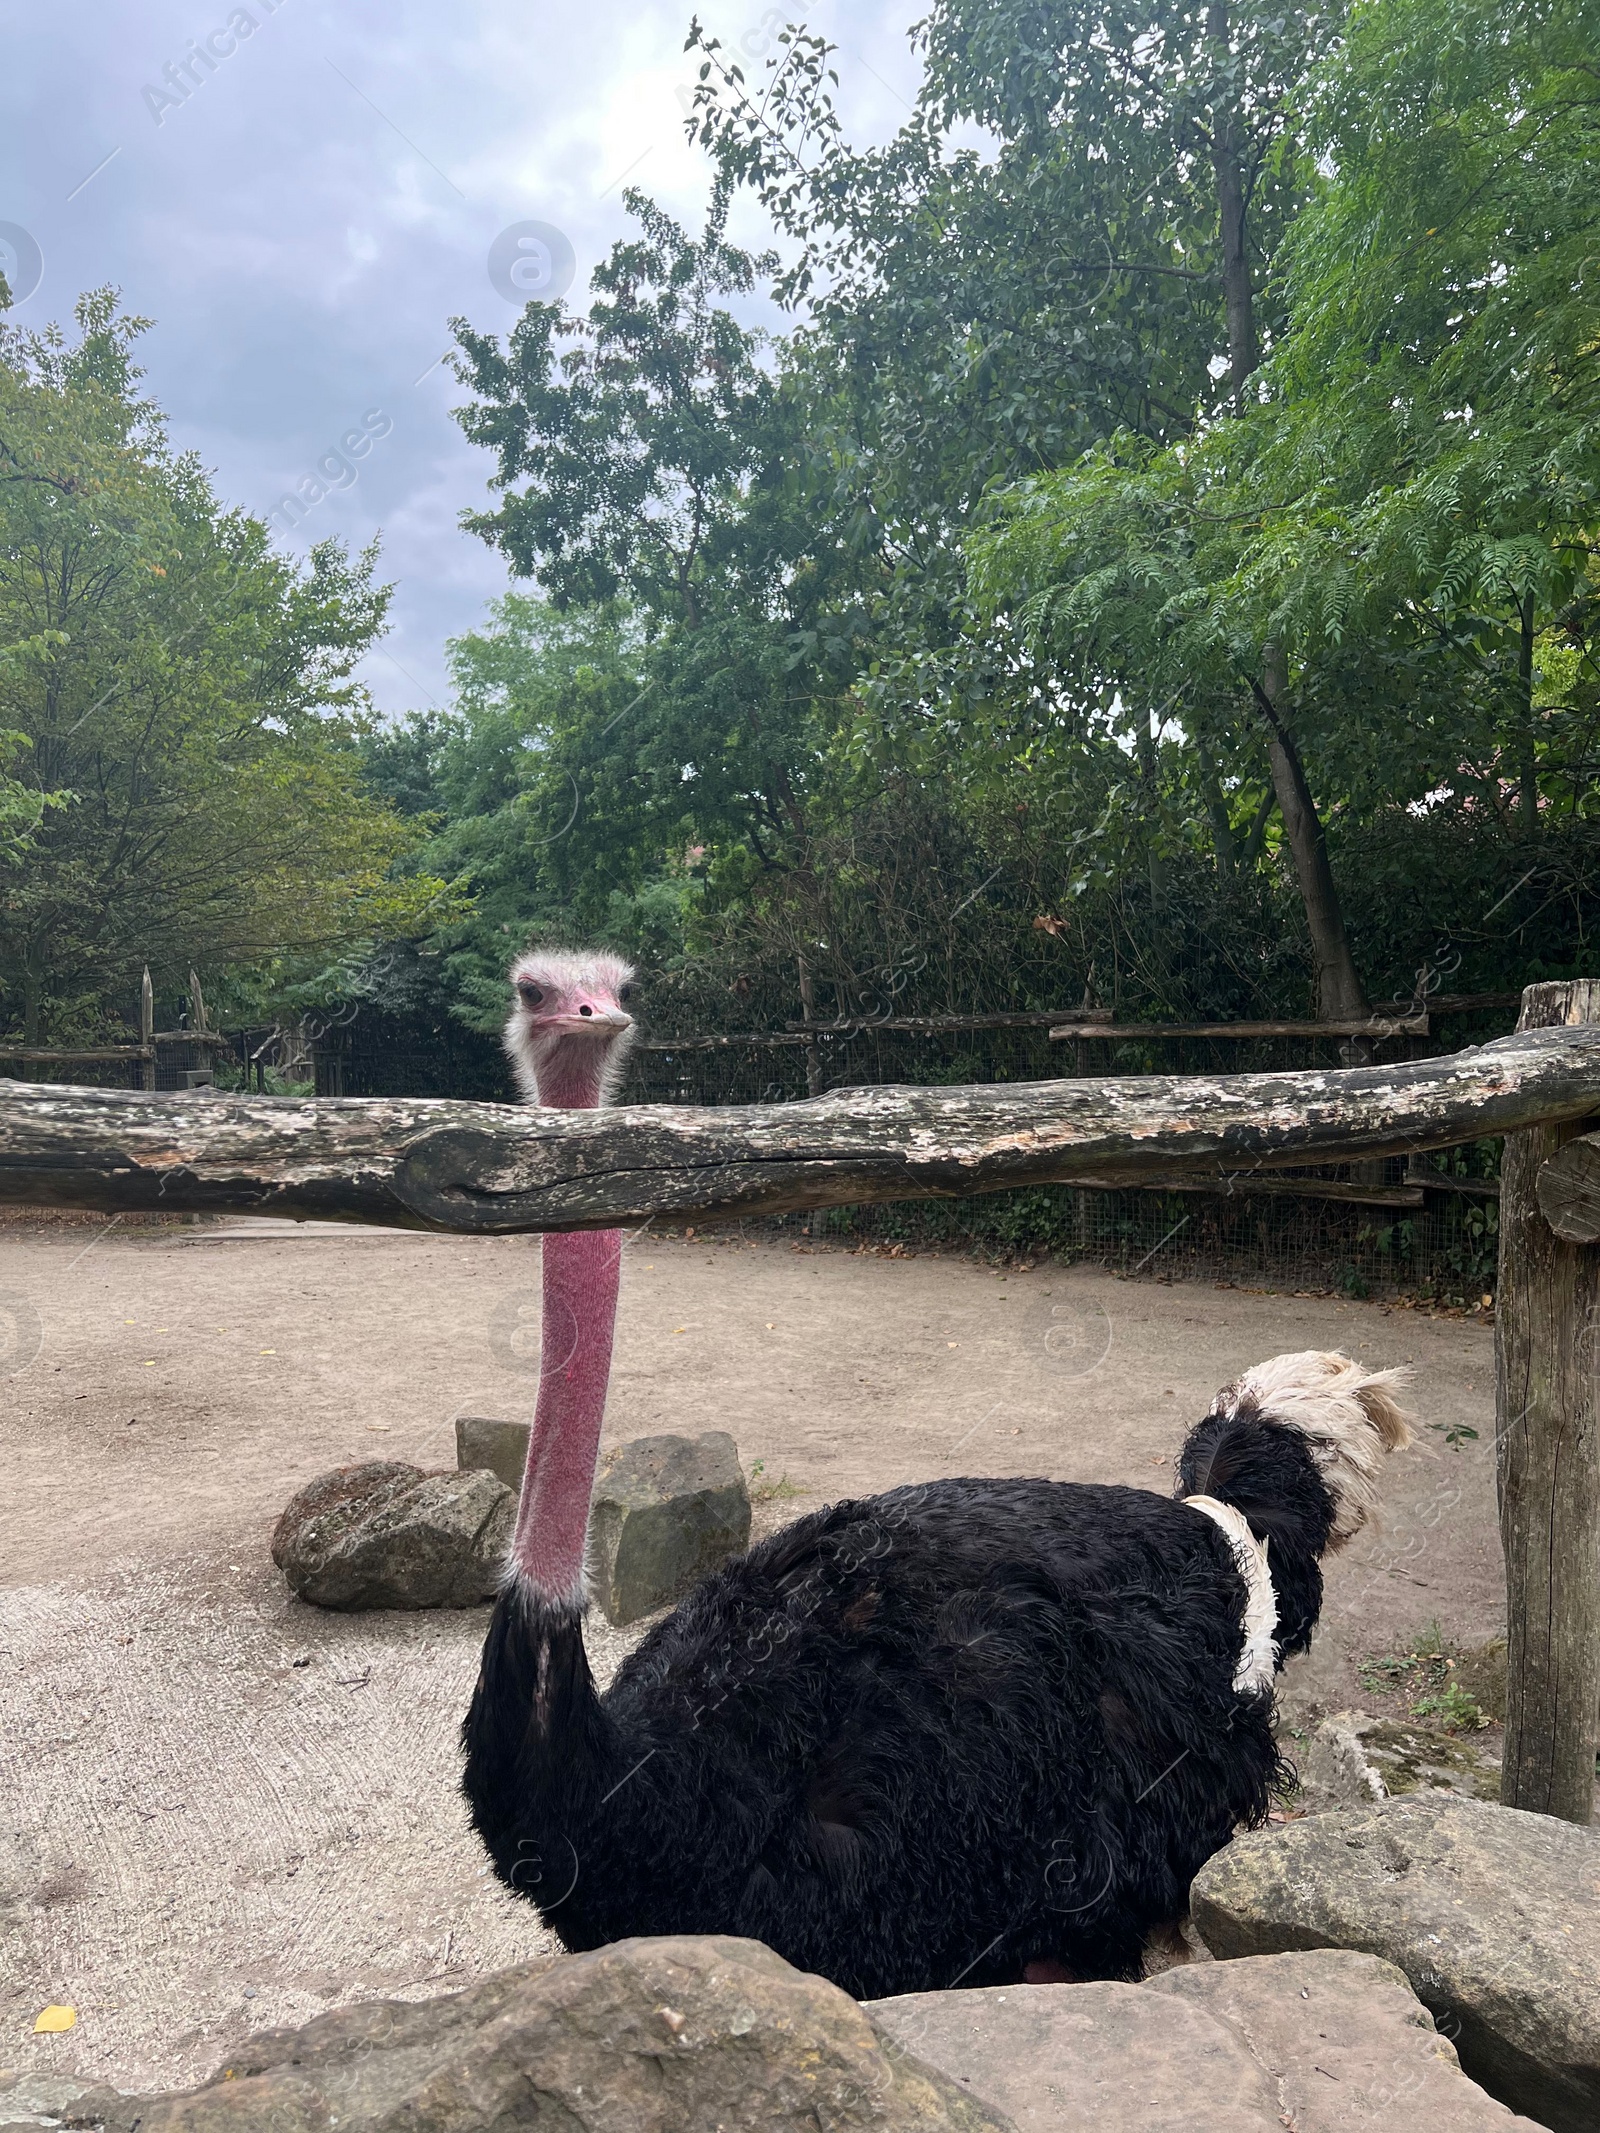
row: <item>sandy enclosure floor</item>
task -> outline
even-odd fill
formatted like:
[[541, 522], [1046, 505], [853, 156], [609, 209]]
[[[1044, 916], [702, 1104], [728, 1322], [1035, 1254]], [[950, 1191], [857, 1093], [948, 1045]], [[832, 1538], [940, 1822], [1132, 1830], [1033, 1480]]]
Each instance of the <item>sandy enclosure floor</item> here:
[[[0, 1311], [21, 1337], [0, 1376], [0, 2066], [156, 2087], [201, 2077], [243, 2036], [355, 1996], [436, 1994], [548, 1946], [534, 1915], [488, 1879], [456, 1790], [455, 1731], [469, 1694], [486, 1613], [330, 1616], [289, 1600], [266, 1552], [273, 1520], [295, 1487], [331, 1465], [377, 1455], [448, 1466], [458, 1413], [530, 1414], [537, 1366], [537, 1243], [243, 1224], [187, 1230], [0, 1230]], [[1323, 1631], [1293, 1693], [1331, 1706], [1357, 1697], [1353, 1657], [1397, 1643], [1435, 1615], [1463, 1642], [1494, 1634], [1504, 1608], [1491, 1493], [1492, 1334], [1367, 1303], [1136, 1282], [1045, 1267], [1006, 1274], [954, 1257], [889, 1258], [727, 1235], [630, 1242], [608, 1437], [727, 1427], [745, 1458], [804, 1493], [759, 1507], [758, 1532], [825, 1501], [938, 1475], [1032, 1474], [1170, 1489], [1173, 1453], [1218, 1386], [1266, 1355], [1311, 1345], [1417, 1366], [1418, 1446], [1393, 1466], [1386, 1531], [1332, 1564]], [[79, 2026], [60, 2038], [30, 2034], [39, 2008], [73, 2002]], [[591, 1643], [603, 1674], [631, 1641], [602, 1627]], [[1451, 1449], [1443, 1428], [1462, 1423], [1479, 1436]]]

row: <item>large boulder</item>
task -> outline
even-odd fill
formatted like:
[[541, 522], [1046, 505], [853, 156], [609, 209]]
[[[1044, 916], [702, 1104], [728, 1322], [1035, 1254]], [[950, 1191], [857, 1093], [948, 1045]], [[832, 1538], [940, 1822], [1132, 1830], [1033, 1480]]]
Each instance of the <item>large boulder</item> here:
[[716, 1430], [692, 1439], [666, 1434], [634, 1440], [602, 1456], [590, 1516], [589, 1557], [592, 1588], [610, 1622], [621, 1627], [681, 1599], [701, 1579], [748, 1545], [751, 1517], [748, 1492], [733, 1438]]
[[619, 1943], [584, 1956], [535, 1960], [439, 2000], [358, 2005], [241, 2044], [213, 2079], [192, 2092], [142, 2099], [74, 2082], [36, 2082], [17, 2097], [16, 2122], [48, 2127], [98, 2126], [109, 2133], [504, 2133], [542, 2126], [573, 2133], [973, 2133], [1317, 2133], [1538, 2133], [1471, 2084], [1398, 1971], [1371, 1957], [1328, 1950], [1174, 1970], [1148, 1986], [1089, 1984], [942, 1992], [857, 2005], [825, 1980], [798, 1972], [753, 1941], [687, 1937]]
[[1279, 2133], [1286, 2124], [1308, 2133], [1513, 2133], [1535, 2133], [1531, 2121], [1516, 2118], [1469, 2080], [1400, 1972], [1368, 1955], [1319, 1952], [1172, 1968], [1147, 1985], [1023, 1986], [914, 1995], [868, 2004], [874, 2023], [895, 2042], [1008, 2113], [1021, 2133]]
[[1016, 2133], [1005, 2119], [905, 2053], [886, 2050], [867, 2015], [836, 1986], [795, 1970], [758, 1942], [684, 1937], [620, 1942], [578, 1957], [530, 1963], [445, 1998], [413, 2003], [375, 2002], [327, 2013], [300, 2029], [266, 2032], [240, 2048], [210, 2082], [191, 2092], [107, 2105], [100, 2091], [96, 2122], [116, 2133], [372, 2133], [666, 2133], [978, 2133]]
[[1420, 1792], [1242, 1835], [1203, 1867], [1191, 1890], [1195, 1921], [1210, 1951], [1223, 1958], [1327, 1947], [1366, 1950], [1398, 1966], [1455, 2044], [1465, 2071], [1508, 2105], [1562, 2133], [1592, 2133], [1600, 2123], [1600, 1832], [1447, 1793]]
[[501, 1579], [515, 1516], [516, 1496], [487, 1471], [429, 1473], [402, 1462], [366, 1462], [319, 1476], [293, 1498], [278, 1521], [271, 1544], [272, 1557], [296, 1596], [326, 1608], [346, 1611], [470, 1606], [493, 1597]]

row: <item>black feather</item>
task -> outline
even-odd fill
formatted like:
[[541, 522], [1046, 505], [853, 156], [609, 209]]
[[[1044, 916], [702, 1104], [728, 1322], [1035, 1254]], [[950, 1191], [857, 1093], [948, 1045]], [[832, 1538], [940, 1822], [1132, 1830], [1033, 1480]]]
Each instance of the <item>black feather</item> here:
[[[1141, 1490], [1023, 1480], [949, 1480], [828, 1508], [799, 1521], [705, 1581], [625, 1662], [604, 1698], [595, 1696], [577, 1619], [513, 1588], [497, 1603], [465, 1732], [467, 1797], [498, 1874], [537, 1904], [570, 1949], [633, 1935], [706, 1932], [753, 1936], [859, 1997], [1020, 1980], [1028, 1964], [1057, 1965], [1079, 1978], [1136, 1976], [1146, 1931], [1182, 1912], [1193, 1872], [1241, 1826], [1262, 1822], [1281, 1769], [1273, 1741], [1271, 1695], [1234, 1691], [1246, 1593], [1226, 1540], [1203, 1514]], [[1300, 1648], [1314, 1623], [1332, 1504], [1301, 1439], [1259, 1419], [1206, 1420], [1184, 1449], [1181, 1483], [1236, 1503], [1265, 1537], [1289, 1648]]]

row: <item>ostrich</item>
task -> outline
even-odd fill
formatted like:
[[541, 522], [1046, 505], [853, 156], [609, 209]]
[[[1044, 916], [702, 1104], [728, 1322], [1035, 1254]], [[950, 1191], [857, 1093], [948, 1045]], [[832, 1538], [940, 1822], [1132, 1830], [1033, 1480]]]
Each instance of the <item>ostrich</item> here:
[[[544, 1240], [544, 1364], [506, 1582], [496, 1603], [464, 1732], [466, 1795], [496, 1872], [576, 1951], [626, 1936], [694, 1932], [752, 1936], [861, 1999], [951, 1986], [1137, 1976], [1146, 1933], [1182, 1915], [1192, 1874], [1242, 1824], [1260, 1824], [1281, 1769], [1271, 1731], [1273, 1673], [1309, 1643], [1322, 1598], [1321, 1557], [1351, 1539], [1374, 1508], [1382, 1456], [1409, 1437], [1392, 1389], [1401, 1375], [1317, 1352], [1276, 1357], [1220, 1393], [1181, 1450], [1176, 1501], [1134, 1488], [1016, 1479], [948, 1479], [825, 1508], [790, 1525], [704, 1581], [626, 1660], [603, 1698], [594, 1689], [581, 1631], [585, 1534], [618, 1294], [619, 1232], [553, 1235]], [[589, 1106], [604, 1102], [632, 1036], [627, 967], [609, 958], [533, 954], [518, 962], [507, 1043], [527, 1095], [545, 1104]]]

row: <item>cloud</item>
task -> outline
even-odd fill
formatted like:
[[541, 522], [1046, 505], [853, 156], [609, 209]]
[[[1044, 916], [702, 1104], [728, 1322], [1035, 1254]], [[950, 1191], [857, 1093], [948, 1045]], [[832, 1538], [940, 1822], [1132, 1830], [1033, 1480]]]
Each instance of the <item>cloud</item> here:
[[[135, 12], [100, 3], [16, 13], [10, 22], [0, 212], [39, 243], [44, 271], [18, 322], [66, 319], [80, 290], [108, 282], [157, 323], [143, 345], [149, 390], [167, 411], [175, 443], [199, 450], [225, 498], [266, 514], [376, 409], [392, 426], [283, 540], [296, 550], [333, 531], [358, 544], [381, 533], [384, 575], [397, 581], [391, 638], [367, 671], [377, 701], [391, 712], [447, 698], [444, 638], [474, 624], [507, 579], [503, 563], [457, 525], [459, 512], [483, 503], [489, 462], [449, 417], [463, 390], [438, 362], [454, 313], [503, 332], [516, 313], [489, 283], [488, 248], [510, 222], [543, 219], [567, 233], [576, 255], [575, 305], [593, 268], [625, 231], [624, 186], [637, 183], [692, 226], [704, 205], [708, 166], [683, 137], [680, 89], [695, 78], [683, 46], [690, 0], [612, 0], [574, 9], [491, 0], [454, 12], [422, 0], [155, 0]], [[918, 74], [904, 40], [919, 0], [832, 1], [807, 19], [840, 42], [846, 123], [855, 140], [883, 138], [900, 120]], [[777, 15], [750, 3], [701, 10], [754, 76]], [[758, 216], [745, 209], [740, 234], [764, 242]]]

